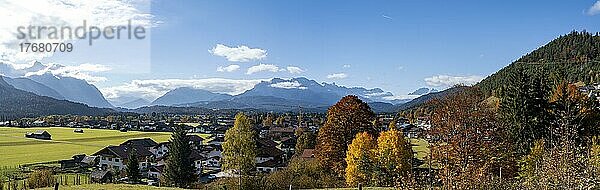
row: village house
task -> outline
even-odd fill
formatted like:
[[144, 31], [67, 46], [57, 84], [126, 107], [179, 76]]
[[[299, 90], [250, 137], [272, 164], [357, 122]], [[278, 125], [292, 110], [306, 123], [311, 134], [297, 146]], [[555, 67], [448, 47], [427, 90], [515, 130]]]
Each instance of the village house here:
[[[166, 159], [168, 155], [168, 153], [166, 153], [163, 157], [156, 159], [154, 163], [148, 167], [148, 176], [152, 179], [160, 179], [160, 176], [162, 176], [164, 166], [166, 163]], [[204, 162], [208, 159], [197, 150], [192, 150], [191, 154], [189, 158], [192, 162], [195, 167], [195, 172], [197, 175], [201, 175], [203, 171], [204, 167]]]
[[276, 139], [280, 139], [288, 137], [288, 138], [294, 136], [295, 129], [290, 127], [271, 127], [268, 131], [269, 136], [272, 138]]
[[289, 156], [293, 155], [295, 152], [296, 141], [297, 141], [295, 137], [284, 137], [279, 143], [278, 148], [279, 148], [283, 151]]
[[150, 167], [148, 171], [148, 176], [146, 176], [150, 179], [159, 179], [161, 178], [164, 171], [164, 165], [154, 165]]
[[169, 142], [160, 142], [162, 143], [158, 143], [157, 145], [150, 149], [150, 150], [155, 156], [156, 159], [161, 158], [166, 155], [166, 154], [168, 151]]
[[423, 131], [423, 129], [414, 125], [410, 124], [403, 124], [401, 127], [402, 131], [404, 136], [408, 138], [418, 138], [421, 134]]
[[129, 146], [138, 147], [142, 147], [145, 149], [150, 150], [150, 148], [154, 147], [159, 144], [157, 143], [153, 140], [149, 138], [145, 138], [141, 139], [131, 139], [124, 142], [119, 145], [124, 146]]
[[272, 172], [277, 171], [285, 167], [285, 165], [284, 163], [273, 160], [269, 160], [264, 162], [258, 163], [256, 164], [256, 168], [257, 172], [264, 173], [268, 173]]
[[271, 140], [262, 138], [258, 138], [257, 141], [257, 154], [255, 159], [257, 166], [257, 171], [262, 172], [270, 172], [275, 171], [279, 168], [283, 167], [283, 163], [285, 154], [286, 153], [276, 147], [278, 144]]
[[149, 165], [149, 161], [152, 160], [153, 154], [147, 149], [142, 148], [133, 146], [127, 146], [122, 145], [118, 146], [108, 146], [93, 154], [93, 156], [99, 156], [99, 162], [98, 164], [102, 169], [107, 170], [121, 171], [121, 170], [125, 169], [128, 158], [131, 151], [134, 150], [139, 162], [139, 166], [142, 171], [146, 170]]
[[[168, 147], [170, 143], [171, 142], [160, 142], [162, 143], [157, 143], [156, 145], [149, 148], [149, 151], [153, 153], [155, 156], [155, 158], [160, 158], [164, 156], [168, 153]], [[197, 150], [199, 150], [203, 145], [203, 143], [204, 139], [197, 135], [188, 135], [190, 146], [191, 144], [192, 149]], [[151, 145], [154, 143], [146, 142], [147, 145]]]
[[214, 136], [214, 138], [208, 141], [207, 144], [216, 145], [217, 145], [221, 146], [225, 140], [224, 137], [225, 136]]

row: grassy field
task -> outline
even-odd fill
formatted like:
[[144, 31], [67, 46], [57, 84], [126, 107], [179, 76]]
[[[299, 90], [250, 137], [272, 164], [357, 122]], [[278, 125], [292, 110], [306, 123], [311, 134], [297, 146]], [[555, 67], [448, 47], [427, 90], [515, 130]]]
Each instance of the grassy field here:
[[[110, 145], [117, 145], [129, 139], [142, 138], [151, 138], [158, 142], [168, 141], [171, 134], [167, 132], [139, 132], [135, 131], [121, 132], [115, 130], [95, 129], [84, 129], [84, 133], [74, 133], [72, 128], [53, 127], [49, 128], [22, 128], [0, 127], [0, 159], [0, 166], [15, 166], [21, 164], [36, 163], [54, 161], [63, 159], [67, 159], [76, 154], [92, 154], [104, 147]], [[37, 140], [23, 137], [26, 132], [31, 132], [36, 130], [47, 130], [52, 136], [52, 140]], [[207, 135], [202, 135], [203, 139]]]
[[[151, 186], [141, 185], [139, 185], [117, 184], [86, 184], [88, 185], [70, 186], [60, 186], [59, 189], [62, 190], [109, 190], [113, 189], [126, 190], [179, 190], [180, 188], [155, 187]], [[40, 190], [53, 190], [53, 188], [43, 188]]]
[[426, 140], [422, 139], [410, 139], [410, 142], [412, 146], [413, 151], [417, 152], [416, 153], [416, 158], [422, 160], [429, 156], [430, 152], [429, 148], [428, 147], [428, 143]]

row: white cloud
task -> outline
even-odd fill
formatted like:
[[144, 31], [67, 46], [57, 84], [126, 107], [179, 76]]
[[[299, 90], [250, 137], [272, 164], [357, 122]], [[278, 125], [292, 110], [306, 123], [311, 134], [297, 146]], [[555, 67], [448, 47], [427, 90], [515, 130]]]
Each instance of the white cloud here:
[[395, 95], [393, 96], [386, 96], [382, 98], [382, 99], [390, 101], [395, 100], [401, 100], [410, 99], [414, 99], [419, 97], [419, 95]]
[[483, 79], [483, 78], [484, 77], [475, 75], [469, 76], [456, 76], [442, 75], [439, 75], [430, 77], [424, 79], [426, 83], [430, 86], [435, 87], [447, 87], [459, 84], [467, 85], [471, 85], [475, 84]]
[[233, 64], [225, 67], [219, 66], [217, 69], [218, 72], [232, 72], [237, 70], [241, 67], [238, 65]]
[[102, 82], [107, 80], [107, 78], [98, 76], [94, 76], [93, 74], [98, 73], [109, 71], [112, 69], [106, 65], [86, 63], [78, 65], [64, 65], [56, 63], [43, 64], [39, 62], [32, 62], [29, 64], [16, 64], [6, 63], [0, 62], [0, 74], [10, 77], [26, 77], [34, 75], [41, 75], [46, 73], [50, 73], [56, 76], [63, 77], [71, 77], [79, 79], [85, 80], [90, 83]]
[[217, 44], [213, 49], [209, 50], [210, 53], [217, 56], [225, 57], [228, 61], [237, 62], [247, 62], [253, 60], [260, 60], [266, 58], [267, 54], [266, 50], [258, 48], [250, 48], [246, 46], [231, 47], [221, 44]]
[[104, 88], [100, 89], [106, 98], [111, 99], [115, 99], [119, 97], [141, 97], [149, 100], [153, 100], [163, 95], [167, 92], [176, 88], [183, 87], [188, 87], [207, 90], [212, 92], [229, 94], [234, 95], [240, 94], [252, 88], [257, 84], [268, 79], [245, 80], [241, 80], [217, 78], [209, 78], [205, 79], [167, 79], [145, 80], [136, 80], [117, 86]]
[[0, 51], [5, 62], [19, 63], [19, 64], [41, 59], [52, 56], [54, 53], [43, 53], [21, 52], [19, 44], [24, 42], [37, 43], [55, 43], [73, 41], [68, 39], [48, 39], [47, 35], [42, 34], [42, 39], [31, 39], [21, 40], [16, 37], [18, 33], [17, 28], [20, 26], [53, 26], [58, 27], [67, 26], [74, 27], [81, 26], [85, 20], [87, 26], [97, 26], [101, 28], [108, 26], [116, 26], [127, 25], [128, 20], [132, 20], [132, 25], [154, 26], [159, 22], [153, 22], [153, 17], [150, 13], [149, 4], [150, 0], [138, 0], [134, 1], [122, 0], [96, 0], [92, 1], [78, 0], [65, 1], [59, 0], [5, 0], [1, 2], [0, 11], [0, 20], [2, 20], [2, 24], [0, 24]]
[[269, 85], [272, 87], [276, 88], [293, 89], [306, 89], [308, 88], [303, 86], [297, 81], [293, 81], [289, 82], [281, 82]]
[[335, 74], [331, 74], [327, 75], [327, 78], [330, 79], [342, 79], [347, 78], [348, 75], [345, 73], [333, 73]]
[[249, 68], [248, 69], [246, 74], [253, 74], [259, 72], [266, 72], [264, 71], [272, 72], [276, 72], [280, 71], [279, 67], [275, 65], [271, 64], [265, 64], [261, 63], [261, 64], [253, 66]]
[[28, 72], [23, 76], [40, 75], [46, 73], [50, 73], [56, 76], [72, 77], [75, 78], [85, 80], [88, 82], [93, 83], [105, 81], [107, 80], [107, 78], [98, 76], [93, 76], [91, 73], [105, 72], [111, 70], [111, 68], [107, 66], [98, 64], [90, 64], [88, 63], [79, 65], [71, 66], [67, 66], [54, 63], [50, 63], [47, 67], [37, 71]]
[[303, 72], [304, 72], [304, 70], [298, 67], [294, 66], [288, 66], [287, 69], [287, 71], [291, 73], [292, 74], [299, 74]]
[[343, 68], [350, 68], [352, 66], [349, 64], [345, 64], [344, 63]]
[[600, 13], [600, 1], [596, 1], [587, 11], [587, 14], [590, 15], [595, 15]]

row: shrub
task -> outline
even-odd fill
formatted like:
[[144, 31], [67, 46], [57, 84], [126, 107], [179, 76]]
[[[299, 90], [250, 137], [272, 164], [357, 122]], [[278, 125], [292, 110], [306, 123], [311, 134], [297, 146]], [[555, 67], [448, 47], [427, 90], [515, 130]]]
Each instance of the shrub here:
[[50, 170], [37, 170], [33, 172], [32, 172], [27, 179], [27, 183], [30, 189], [31, 188], [36, 188], [49, 187], [55, 184], [55, 180], [53, 176], [53, 172]]

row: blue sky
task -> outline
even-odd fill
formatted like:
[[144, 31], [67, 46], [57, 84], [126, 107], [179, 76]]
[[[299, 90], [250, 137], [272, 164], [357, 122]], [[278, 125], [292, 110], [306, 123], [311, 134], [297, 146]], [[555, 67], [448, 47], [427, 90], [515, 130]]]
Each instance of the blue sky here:
[[[154, 98], [169, 88], [189, 83], [193, 86], [212, 89], [205, 84], [207, 79], [241, 81], [278, 77], [287, 78], [303, 76], [322, 82], [332, 82], [347, 86], [378, 87], [398, 95], [404, 95], [420, 87], [431, 87], [442, 89], [459, 82], [472, 83], [500, 69], [521, 56], [559, 36], [574, 30], [600, 31], [600, 3], [593, 0], [569, 1], [454, 1], [289, 1], [263, 0], [255, 1], [205, 0], [201, 1], [185, 0], [152, 0], [150, 15], [158, 24], [152, 28], [148, 58], [142, 59], [146, 64], [137, 65], [130, 59], [124, 67], [96, 73], [106, 79], [94, 82], [106, 95], [114, 97], [132, 92], [137, 88], [151, 83], [164, 89], [141, 89], [138, 93], [156, 93], [146, 98]], [[103, 57], [124, 60], [141, 53], [129, 48], [114, 53], [110, 44], [105, 47], [100, 43], [101, 51], [108, 51], [111, 56], [91, 55], [95, 53], [55, 55], [43, 61], [75, 65], [89, 62], [100, 65], [111, 64]], [[242, 62], [212, 51], [219, 43], [226, 51], [237, 52], [244, 46], [253, 51], [251, 57]], [[248, 74], [249, 68], [262, 64], [265, 71]], [[235, 90], [221, 90], [222, 92], [237, 93], [248, 86]], [[288, 67], [300, 69], [290, 73]]]
[[[486, 76], [496, 71], [522, 55], [571, 30], [599, 31], [598, 17], [585, 14], [594, 1], [403, 1], [204, 1], [161, 1], [153, 2], [153, 13], [165, 23], [153, 31], [152, 46], [152, 71], [166, 77], [220, 77], [237, 79], [306, 76], [313, 79], [351, 86], [380, 87], [398, 94], [406, 93], [422, 86], [428, 86], [424, 79], [435, 75], [464, 76], [476, 75]], [[242, 45], [266, 50], [268, 54], [266, 59], [237, 64], [242, 67], [239, 71], [228, 73], [216, 72], [215, 67], [233, 64], [222, 57], [212, 55], [207, 51], [217, 44], [224, 44], [232, 47]], [[265, 72], [249, 76], [245, 74], [244, 69], [259, 63], [272, 64], [280, 66], [294, 65], [304, 69], [305, 73], [297, 74]], [[325, 77], [333, 73], [346, 73], [348, 78], [335, 80]]]

